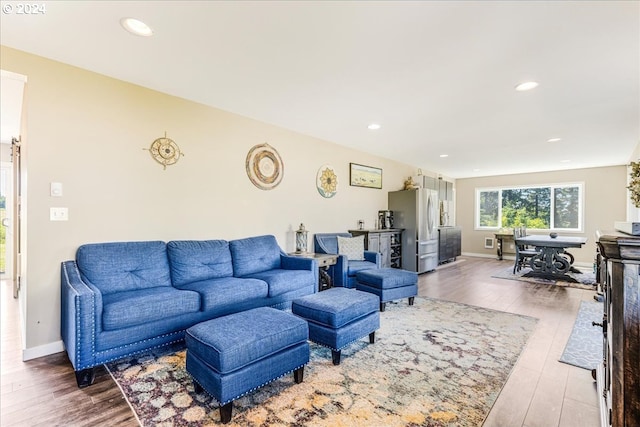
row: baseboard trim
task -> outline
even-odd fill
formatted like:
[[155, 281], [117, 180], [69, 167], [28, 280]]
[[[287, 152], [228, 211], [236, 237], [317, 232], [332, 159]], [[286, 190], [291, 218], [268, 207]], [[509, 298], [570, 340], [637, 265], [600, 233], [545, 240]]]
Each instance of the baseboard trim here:
[[60, 340], [55, 342], [31, 348], [24, 349], [22, 353], [22, 360], [26, 361], [46, 356], [65, 351], [63, 342]]

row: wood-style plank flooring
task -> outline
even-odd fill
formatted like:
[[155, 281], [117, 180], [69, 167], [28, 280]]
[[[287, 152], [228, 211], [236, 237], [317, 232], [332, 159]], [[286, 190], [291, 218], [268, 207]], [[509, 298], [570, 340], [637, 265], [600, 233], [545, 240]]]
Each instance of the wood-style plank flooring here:
[[[571, 331], [581, 300], [591, 300], [596, 292], [492, 278], [491, 273], [506, 267], [513, 261], [466, 257], [460, 257], [457, 262], [439, 267], [435, 272], [419, 275], [419, 295], [532, 316], [539, 319], [538, 325], [484, 424], [485, 427], [592, 427], [599, 426], [598, 406], [596, 388], [589, 371], [558, 362]], [[138, 422], [109, 374], [100, 369], [94, 385], [84, 389], [77, 388], [72, 368], [65, 352], [25, 362], [21, 362], [20, 325], [17, 301], [12, 298], [10, 282], [1, 281], [1, 300], [0, 418], [0, 426], [137, 426]]]

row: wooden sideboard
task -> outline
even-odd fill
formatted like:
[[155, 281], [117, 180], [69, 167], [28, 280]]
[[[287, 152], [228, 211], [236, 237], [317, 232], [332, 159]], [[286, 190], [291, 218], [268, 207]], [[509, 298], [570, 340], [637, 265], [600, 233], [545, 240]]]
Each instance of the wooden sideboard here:
[[640, 237], [616, 232], [597, 232], [596, 236], [600, 258], [599, 267], [599, 276], [604, 296], [603, 331], [604, 354], [603, 361], [595, 371], [600, 404], [601, 426], [624, 427], [640, 427], [640, 241]]
[[403, 229], [378, 229], [374, 230], [347, 230], [354, 236], [365, 235], [365, 250], [377, 252], [381, 254], [381, 267], [386, 268], [402, 268], [402, 235]]

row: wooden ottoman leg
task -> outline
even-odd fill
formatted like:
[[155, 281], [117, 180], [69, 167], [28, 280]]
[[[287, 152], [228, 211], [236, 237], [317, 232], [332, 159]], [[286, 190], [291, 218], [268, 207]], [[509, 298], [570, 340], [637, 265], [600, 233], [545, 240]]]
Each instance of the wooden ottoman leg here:
[[380, 312], [384, 312], [385, 311], [386, 303], [382, 302], [380, 304]]
[[222, 406], [220, 406], [220, 415], [221, 421], [223, 424], [227, 424], [231, 421], [232, 415], [233, 402], [230, 402]]
[[304, 370], [304, 366], [303, 366], [295, 370], [294, 371], [294, 380], [296, 384], [303, 382]]
[[375, 342], [375, 331], [369, 334], [369, 340], [370, 344], [376, 343]]
[[339, 350], [332, 350], [332, 361], [333, 365], [339, 365], [340, 363], [341, 355], [341, 351]]
[[413, 297], [409, 297], [409, 304], [410, 306], [414, 305], [414, 297], [412, 296]]

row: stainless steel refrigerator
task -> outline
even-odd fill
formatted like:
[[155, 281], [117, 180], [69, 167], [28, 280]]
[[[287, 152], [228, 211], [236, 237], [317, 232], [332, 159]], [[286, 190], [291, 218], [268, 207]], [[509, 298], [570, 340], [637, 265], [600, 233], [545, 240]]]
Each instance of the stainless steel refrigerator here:
[[419, 189], [388, 192], [388, 209], [394, 212], [394, 228], [401, 228], [405, 230], [402, 237], [402, 263], [403, 269], [421, 273], [433, 270], [438, 266], [438, 192], [430, 189]]

